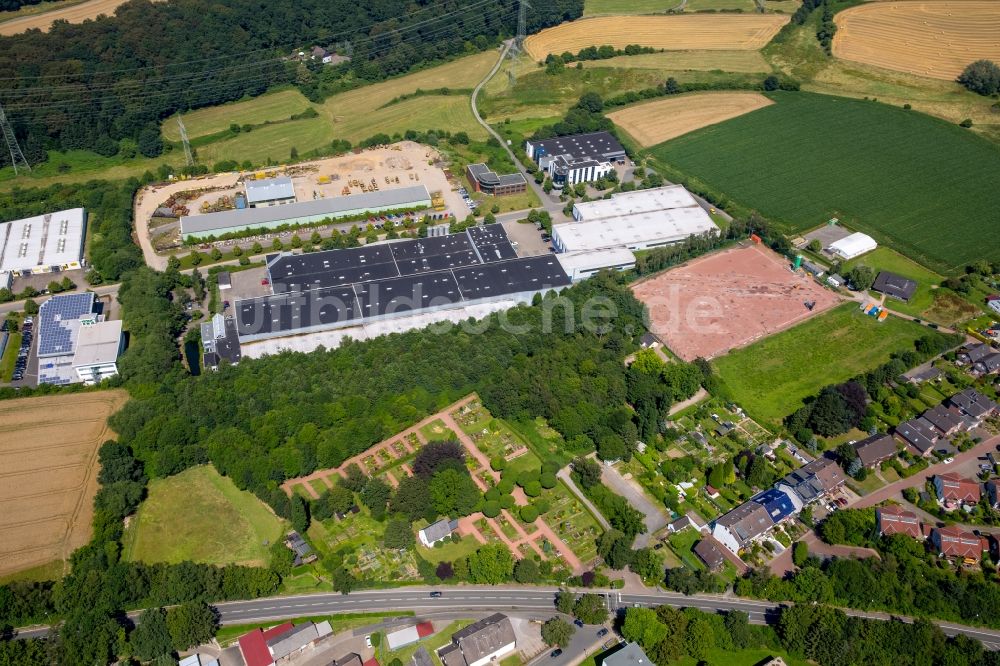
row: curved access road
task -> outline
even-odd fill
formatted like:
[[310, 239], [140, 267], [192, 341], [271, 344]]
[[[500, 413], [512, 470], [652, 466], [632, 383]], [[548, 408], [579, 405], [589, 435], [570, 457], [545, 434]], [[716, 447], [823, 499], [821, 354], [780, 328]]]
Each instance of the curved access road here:
[[[222, 625], [258, 623], [308, 616], [316, 616], [350, 612], [384, 611], [388, 609], [412, 610], [419, 614], [432, 614], [446, 612], [466, 612], [472, 614], [491, 612], [515, 612], [537, 614], [539, 618], [546, 618], [555, 613], [554, 599], [557, 587], [511, 586], [414, 587], [354, 592], [348, 595], [333, 593], [272, 597], [246, 601], [216, 603]], [[610, 590], [592, 590], [605, 597], [610, 610], [661, 605], [696, 608], [708, 612], [743, 611], [754, 624], [773, 623], [777, 618], [782, 604], [722, 595], [685, 595], [651, 589], [642, 593], [628, 593]], [[937, 623], [947, 635], [962, 634], [982, 642], [987, 649], [1000, 649], [1000, 631], [972, 627], [951, 623]], [[879, 620], [890, 620], [891, 614], [844, 609], [848, 615]], [[48, 632], [48, 627], [30, 627], [19, 630], [18, 637], [41, 637]], [[429, 597], [434, 588], [443, 592], [440, 598]], [[896, 615], [906, 622], [910, 619]], [[138, 612], [129, 615], [136, 618]]]

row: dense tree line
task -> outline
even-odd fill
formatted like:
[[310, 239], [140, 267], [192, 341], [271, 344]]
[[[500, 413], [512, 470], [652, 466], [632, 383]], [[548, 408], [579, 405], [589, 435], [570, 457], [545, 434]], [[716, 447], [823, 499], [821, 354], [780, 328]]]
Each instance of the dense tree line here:
[[990, 60], [982, 59], [969, 64], [958, 77], [957, 81], [970, 91], [986, 96], [990, 96], [1000, 92], [1000, 66]]
[[[276, 84], [299, 83], [309, 91], [317, 75], [309, 66], [284, 59], [292, 49], [315, 43], [348, 49], [353, 60], [338, 68], [341, 88], [405, 72], [413, 67], [490, 46], [499, 36], [514, 34], [518, 14], [514, 0], [483, 0], [472, 6], [457, 2], [420, 3], [392, 0], [358, 3], [341, 0], [303, 0], [269, 5], [266, 12], [253, 0], [188, 1], [165, 3], [135, 0], [117, 9], [114, 17], [82, 24], [57, 23], [52, 30], [0, 38], [0, 71], [7, 73], [0, 85], [0, 97], [15, 125], [15, 131], [30, 162], [44, 161], [46, 149], [90, 149], [109, 156], [121, 151], [153, 157], [163, 150], [158, 121], [176, 112], [258, 95]], [[533, 6], [526, 18], [529, 33], [581, 15], [582, 0], [552, 0]], [[10, 163], [8, 154], [2, 153], [0, 167]]]
[[995, 573], [974, 572], [963, 569], [956, 571], [948, 561], [942, 561], [921, 542], [902, 534], [879, 538], [874, 536], [874, 523], [870, 514], [857, 521], [852, 514], [819, 531], [823, 538], [856, 545], [867, 545], [876, 547], [881, 558], [853, 559], [834, 559], [823, 562], [810, 556], [802, 568], [788, 578], [777, 578], [764, 569], [754, 571], [736, 582], [735, 589], [739, 595], [782, 601], [827, 603], [852, 608], [883, 611], [955, 621], [967, 624], [1000, 627], [1000, 588]]
[[37, 4], [43, 0], [0, 0], [0, 12], [9, 11], [16, 11], [22, 7]]

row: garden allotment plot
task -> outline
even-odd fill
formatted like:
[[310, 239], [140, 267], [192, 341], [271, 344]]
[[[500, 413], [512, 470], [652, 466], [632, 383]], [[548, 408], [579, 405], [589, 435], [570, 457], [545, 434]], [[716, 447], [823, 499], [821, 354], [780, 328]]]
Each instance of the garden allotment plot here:
[[953, 273], [980, 257], [1000, 261], [1000, 229], [996, 212], [1000, 206], [1000, 148], [959, 127], [918, 113], [873, 102], [805, 93], [769, 93], [775, 104], [728, 121], [687, 134], [651, 149], [658, 159], [708, 184], [715, 190], [780, 222], [787, 230], [798, 233], [836, 217], [849, 226], [865, 232], [939, 272]]

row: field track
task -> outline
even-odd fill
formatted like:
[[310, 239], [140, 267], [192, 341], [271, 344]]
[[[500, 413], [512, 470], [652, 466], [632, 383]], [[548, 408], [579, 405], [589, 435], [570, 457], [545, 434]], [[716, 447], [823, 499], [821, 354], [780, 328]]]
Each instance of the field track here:
[[839, 58], [932, 78], [952, 80], [971, 62], [981, 59], [1000, 61], [1000, 4], [994, 0], [968, 0], [950, 1], [943, 0], [923, 2], [874, 2], [851, 8], [837, 14], [834, 20], [838, 28], [833, 43], [833, 55]]
[[609, 114], [609, 118], [617, 125], [623, 129], [644, 147], [649, 147], [669, 140], [695, 130], [727, 120], [764, 107], [774, 103], [769, 99], [755, 92], [732, 92], [728, 93], [701, 93], [668, 98], [625, 108]]
[[588, 46], [610, 45], [620, 49], [630, 44], [673, 50], [757, 50], [766, 45], [790, 18], [782, 15], [695, 14], [689, 15], [626, 17], [598, 17], [564, 23], [530, 36], [525, 41], [526, 50], [533, 59], [541, 61], [550, 53], [576, 52]]
[[117, 7], [123, 4], [128, 0], [89, 0], [89, 1], [63, 8], [57, 8], [40, 14], [28, 15], [0, 23], [0, 36], [9, 36], [25, 32], [31, 29], [37, 29], [48, 32], [55, 20], [65, 20], [71, 23], [81, 23], [88, 19], [93, 19], [102, 14], [111, 16]]
[[19, 399], [0, 402], [0, 576], [68, 557], [72, 550], [86, 543], [90, 536], [93, 497], [97, 490], [97, 451], [100, 444], [114, 436], [107, 426], [107, 418], [128, 399], [125, 391], [103, 391], [70, 395]]

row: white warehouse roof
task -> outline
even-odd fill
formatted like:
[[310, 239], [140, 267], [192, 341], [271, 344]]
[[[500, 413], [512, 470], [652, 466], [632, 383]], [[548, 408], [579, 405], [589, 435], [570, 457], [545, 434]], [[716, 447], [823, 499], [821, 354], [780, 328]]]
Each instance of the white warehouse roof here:
[[27, 271], [46, 272], [52, 268], [69, 269], [79, 268], [82, 257], [86, 210], [80, 207], [0, 224], [0, 271], [19, 272]]
[[77, 336], [76, 348], [73, 360], [73, 367], [87, 367], [114, 363], [118, 357], [121, 346], [122, 324], [121, 320], [99, 322], [88, 325], [80, 326]]
[[581, 221], [588, 221], [601, 218], [616, 217], [654, 211], [697, 206], [697, 201], [681, 184], [614, 194], [611, 198], [587, 202], [581, 202], [574, 205], [574, 219]]
[[295, 194], [292, 179], [286, 176], [271, 179], [255, 180], [248, 180], [244, 182], [246, 191], [248, 203], [252, 204], [261, 202], [295, 198]]
[[829, 246], [830, 251], [846, 259], [850, 259], [870, 251], [876, 249], [877, 245], [876, 241], [869, 236], [859, 231], [837, 241]]
[[698, 206], [605, 218], [597, 220], [555, 225], [553, 229], [553, 242], [560, 252], [572, 252], [613, 248], [643, 249], [681, 241], [692, 235], [701, 235], [718, 229], [706, 212]]
[[556, 254], [557, 259], [567, 274], [574, 280], [585, 278], [605, 268], [611, 268], [617, 270], [624, 270], [635, 266], [635, 256], [631, 251], [625, 248], [618, 247], [601, 250], [580, 252], [568, 252]]

